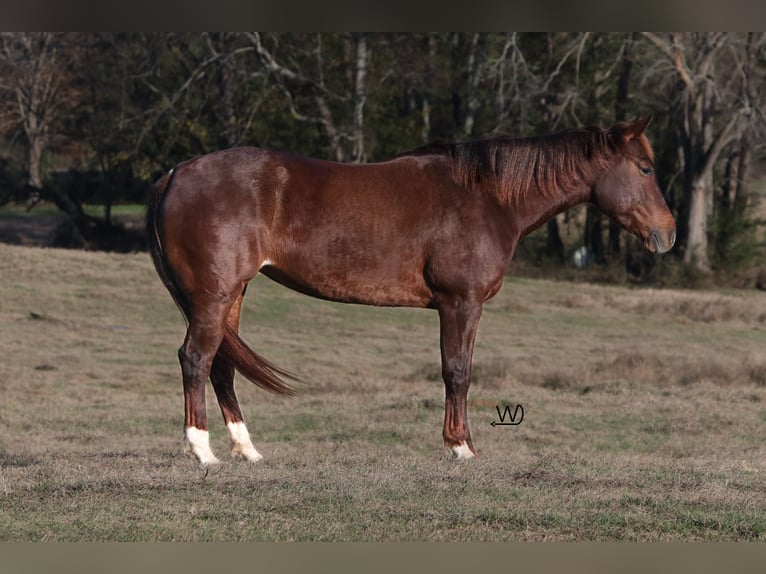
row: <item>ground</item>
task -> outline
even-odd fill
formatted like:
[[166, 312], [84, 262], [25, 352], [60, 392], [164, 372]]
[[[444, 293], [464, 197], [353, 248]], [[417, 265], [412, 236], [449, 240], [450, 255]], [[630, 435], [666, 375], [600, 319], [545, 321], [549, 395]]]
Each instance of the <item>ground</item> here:
[[[242, 324], [244, 337], [265, 357], [306, 379], [294, 400], [271, 396], [238, 378], [237, 387], [254, 441], [265, 460], [253, 465], [227, 459], [228, 438], [208, 386], [212, 447], [225, 464], [206, 471], [182, 451], [183, 402], [176, 350], [183, 339], [184, 323], [144, 253], [115, 254], [0, 245], [0, 394], [0, 540], [229, 540], [347, 540], [766, 540], [766, 300], [758, 290], [696, 291], [616, 287], [508, 277], [501, 293], [486, 306], [478, 336], [469, 412], [478, 459], [453, 462], [442, 448], [443, 390], [440, 380], [437, 315], [425, 310], [371, 308], [316, 301], [258, 277], [248, 291]], [[524, 418], [520, 425], [497, 427], [498, 408], [523, 404]]]

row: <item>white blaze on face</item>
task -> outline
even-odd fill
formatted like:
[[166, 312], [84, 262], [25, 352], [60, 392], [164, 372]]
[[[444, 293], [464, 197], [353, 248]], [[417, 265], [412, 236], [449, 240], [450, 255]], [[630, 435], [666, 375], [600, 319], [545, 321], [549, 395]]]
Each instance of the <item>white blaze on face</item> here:
[[465, 441], [462, 441], [459, 445], [450, 447], [454, 458], [459, 459], [469, 459], [474, 457], [474, 453], [470, 449]]
[[227, 424], [227, 428], [232, 444], [232, 456], [255, 462], [263, 458], [261, 454], [254, 447], [244, 422], [231, 422]]
[[186, 427], [184, 435], [186, 446], [186, 450], [192, 452], [203, 466], [212, 465], [221, 463], [213, 453], [209, 445], [209, 435], [208, 431], [199, 429], [195, 427]]

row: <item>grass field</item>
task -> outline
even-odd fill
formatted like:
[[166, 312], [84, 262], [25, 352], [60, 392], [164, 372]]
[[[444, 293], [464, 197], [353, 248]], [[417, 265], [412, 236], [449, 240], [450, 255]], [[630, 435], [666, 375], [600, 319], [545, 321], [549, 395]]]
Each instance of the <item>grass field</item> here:
[[[55, 205], [48, 203], [44, 203], [34, 207], [32, 210], [28, 210], [26, 206], [22, 204], [7, 204], [0, 207], [0, 216], [30, 218], [34, 218], [42, 216], [55, 216], [63, 219], [65, 216]], [[114, 204], [111, 209], [112, 216], [143, 216], [146, 208], [143, 204]], [[96, 217], [103, 217], [105, 209], [103, 205], [93, 205], [87, 204], [82, 206], [86, 214]]]
[[[439, 377], [438, 326], [435, 312], [336, 305], [307, 298], [260, 278], [252, 282], [241, 325], [245, 338], [266, 357], [310, 381], [293, 400], [271, 396], [242, 380], [237, 384], [245, 415], [264, 460], [255, 465], [230, 460], [206, 473], [182, 449], [183, 400], [176, 352], [184, 333], [183, 322], [144, 254], [122, 255], [0, 246], [0, 541], [373, 540], [766, 540], [766, 296], [758, 291], [688, 291], [635, 289], [509, 278], [500, 294], [487, 304], [478, 337], [469, 410], [478, 459], [458, 463], [449, 459], [441, 444], [443, 390]], [[223, 459], [228, 451], [228, 439], [209, 387], [212, 449]], [[493, 427], [497, 406], [523, 404], [525, 418], [518, 426]]]

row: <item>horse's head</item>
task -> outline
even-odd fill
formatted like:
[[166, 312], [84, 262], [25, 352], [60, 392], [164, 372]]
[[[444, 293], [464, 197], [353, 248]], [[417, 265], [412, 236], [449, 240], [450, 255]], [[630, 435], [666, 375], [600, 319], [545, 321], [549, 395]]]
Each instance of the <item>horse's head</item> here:
[[632, 121], [618, 123], [609, 130], [608, 134], [616, 153], [609, 169], [602, 174], [596, 181], [593, 192], [593, 199], [599, 209], [642, 240], [645, 248], [650, 252], [663, 253], [671, 249], [675, 241], [676, 231], [674, 219], [660, 191], [654, 172], [654, 160], [652, 150], [644, 131], [651, 121], [651, 116]]

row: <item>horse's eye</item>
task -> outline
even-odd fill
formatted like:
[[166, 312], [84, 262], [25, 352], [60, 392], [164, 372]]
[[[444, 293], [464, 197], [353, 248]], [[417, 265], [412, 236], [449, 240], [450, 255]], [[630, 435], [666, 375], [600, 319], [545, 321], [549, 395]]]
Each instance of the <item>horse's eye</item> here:
[[639, 166], [639, 170], [641, 174], [647, 176], [652, 175], [653, 171], [652, 167], [647, 167]]

